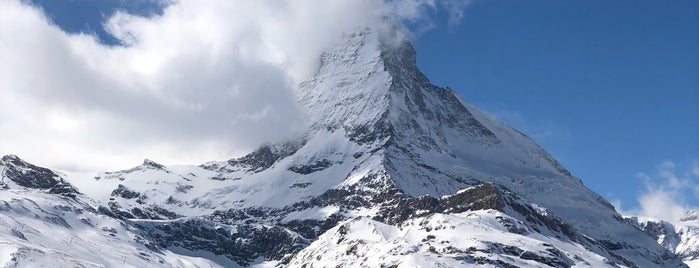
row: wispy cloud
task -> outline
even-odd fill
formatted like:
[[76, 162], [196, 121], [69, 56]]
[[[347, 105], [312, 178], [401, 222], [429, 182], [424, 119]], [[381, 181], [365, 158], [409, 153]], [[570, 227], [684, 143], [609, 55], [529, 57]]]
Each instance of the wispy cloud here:
[[495, 110], [487, 110], [487, 113], [496, 118], [504, 122], [518, 130], [526, 134], [535, 140], [540, 141], [548, 139], [568, 139], [572, 138], [572, 133], [551, 122], [541, 123], [534, 123], [524, 117], [521, 113], [514, 111], [503, 109], [499, 109]]
[[645, 188], [638, 198], [638, 207], [626, 210], [622, 206], [621, 202], [617, 200], [612, 202], [621, 213], [627, 215], [634, 215], [648, 217], [665, 220], [674, 223], [678, 223], [688, 210], [697, 209], [696, 202], [699, 198], [699, 161], [694, 160], [688, 165], [682, 165], [679, 167], [674, 161], [665, 161], [658, 165], [654, 174], [639, 173], [635, 176], [644, 183]]
[[449, 17], [448, 22], [450, 28], [453, 28], [457, 26], [462, 22], [466, 6], [470, 4], [472, 0], [447, 0], [442, 2], [443, 7], [449, 13]]

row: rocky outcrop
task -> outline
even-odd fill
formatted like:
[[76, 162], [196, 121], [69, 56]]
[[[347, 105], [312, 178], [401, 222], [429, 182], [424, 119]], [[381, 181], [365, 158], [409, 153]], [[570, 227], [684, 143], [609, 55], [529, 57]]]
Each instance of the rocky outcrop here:
[[[33, 189], [38, 189], [47, 190], [48, 193], [60, 195], [73, 198], [80, 194], [78, 190], [67, 182], [60, 176], [51, 170], [46, 168], [37, 166], [29, 163], [14, 155], [7, 155], [0, 158], [0, 168], [2, 168], [1, 178], [3, 182], [6, 178], [22, 187]], [[8, 187], [6, 183], [3, 183], [6, 188]]]
[[246, 266], [260, 258], [268, 260], [278, 260], [283, 263], [289, 260], [292, 256], [310, 243], [307, 239], [282, 226], [272, 226], [256, 223], [243, 223], [232, 225], [222, 225], [205, 219], [194, 218], [167, 222], [139, 222], [138, 225], [149, 234], [150, 239], [162, 247], [176, 246], [196, 251], [201, 250], [224, 256], [242, 265]]
[[49, 189], [57, 185], [61, 182], [61, 177], [49, 169], [33, 165], [24, 161], [18, 157], [13, 155], [8, 155], [3, 157], [1, 163], [4, 167], [4, 178], [11, 180], [21, 186], [29, 188], [40, 189]]

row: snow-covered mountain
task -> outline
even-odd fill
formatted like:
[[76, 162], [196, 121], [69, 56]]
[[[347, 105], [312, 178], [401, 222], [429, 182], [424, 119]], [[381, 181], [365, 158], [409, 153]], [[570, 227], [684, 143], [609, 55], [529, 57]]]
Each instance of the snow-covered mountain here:
[[95, 174], [44, 169], [27, 163], [12, 155], [2, 158], [2, 219], [5, 223], [0, 242], [0, 263], [27, 267], [57, 259], [68, 266], [202, 267], [215, 266], [368, 267], [461, 266], [478, 264], [495, 267], [547, 266], [560, 267], [684, 267], [682, 259], [647, 235], [640, 226], [622, 218], [607, 201], [584, 186], [544, 150], [526, 136], [468, 104], [450, 89], [435, 86], [417, 69], [415, 52], [408, 42], [394, 42], [368, 29], [347, 36], [321, 56], [319, 72], [298, 87], [298, 102], [308, 110], [311, 124], [303, 135], [263, 146], [244, 157], [194, 166], [164, 166], [148, 159], [135, 168]]
[[196, 252], [178, 247], [163, 248], [152, 242], [150, 238], [131, 221], [125, 221], [115, 215], [107, 208], [90, 199], [64, 180], [62, 175], [50, 170], [27, 163], [15, 156], [4, 156], [0, 161], [1, 188], [0, 197], [0, 264], [4, 267], [190, 267], [237, 267], [236, 263], [228, 259], [206, 252]]
[[658, 243], [670, 251], [673, 252], [683, 259], [685, 263], [692, 267], [699, 267], [699, 211], [691, 210], [682, 217], [678, 223], [674, 224], [666, 221], [645, 217], [630, 216], [626, 219], [633, 224], [638, 224], [639, 228], [658, 241]]

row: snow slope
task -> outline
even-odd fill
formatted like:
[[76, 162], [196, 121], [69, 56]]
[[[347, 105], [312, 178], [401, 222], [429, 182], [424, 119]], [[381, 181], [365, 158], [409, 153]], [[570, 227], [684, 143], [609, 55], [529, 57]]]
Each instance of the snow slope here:
[[[183, 250], [176, 253], [172, 250], [160, 248], [143, 236], [141, 231], [134, 226], [104, 213], [104, 208], [94, 207], [81, 195], [74, 196], [65, 194], [51, 193], [37, 185], [21, 185], [3, 175], [3, 183], [5, 187], [0, 194], [0, 264], [4, 267], [239, 267], [229, 259], [213, 258], [204, 253]], [[8, 168], [7, 160], [11, 157], [3, 157], [0, 168], [4, 170]], [[36, 166], [24, 167], [24, 171], [33, 171]], [[19, 158], [13, 157], [13, 162]]]
[[288, 267], [333, 267], [339, 266], [358, 267], [464, 267], [471, 265], [477, 265], [485, 267], [537, 267], [604, 267], [610, 265], [608, 260], [578, 244], [566, 242], [526, 230], [526, 226], [522, 225], [523, 233], [511, 233], [503, 223], [518, 221], [503, 213], [492, 209], [452, 214], [436, 214], [407, 221], [398, 226], [388, 225], [366, 218], [355, 218], [342, 223], [324, 234], [310, 246], [300, 252]]

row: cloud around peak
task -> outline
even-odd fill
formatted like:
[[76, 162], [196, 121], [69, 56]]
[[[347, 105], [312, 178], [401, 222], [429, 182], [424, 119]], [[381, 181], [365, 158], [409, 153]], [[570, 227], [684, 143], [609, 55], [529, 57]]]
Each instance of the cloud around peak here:
[[193, 163], [230, 157], [252, 149], [262, 143], [279, 140], [305, 130], [305, 111], [297, 105], [294, 91], [297, 84], [310, 77], [317, 69], [321, 51], [339, 40], [342, 35], [361, 27], [388, 28], [386, 17], [396, 21], [429, 21], [429, 10], [437, 8], [439, 1], [419, 0], [314, 1], [310, 0], [214, 1], [181, 0], [172, 2], [160, 13], [149, 18], [118, 11], [103, 22], [105, 29], [121, 42], [121, 46], [104, 45], [93, 35], [67, 33], [49, 20], [39, 8], [18, 0], [0, 0], [0, 99], [0, 154], [14, 153], [43, 165], [66, 168], [99, 170], [121, 168], [146, 157], [167, 163]]

